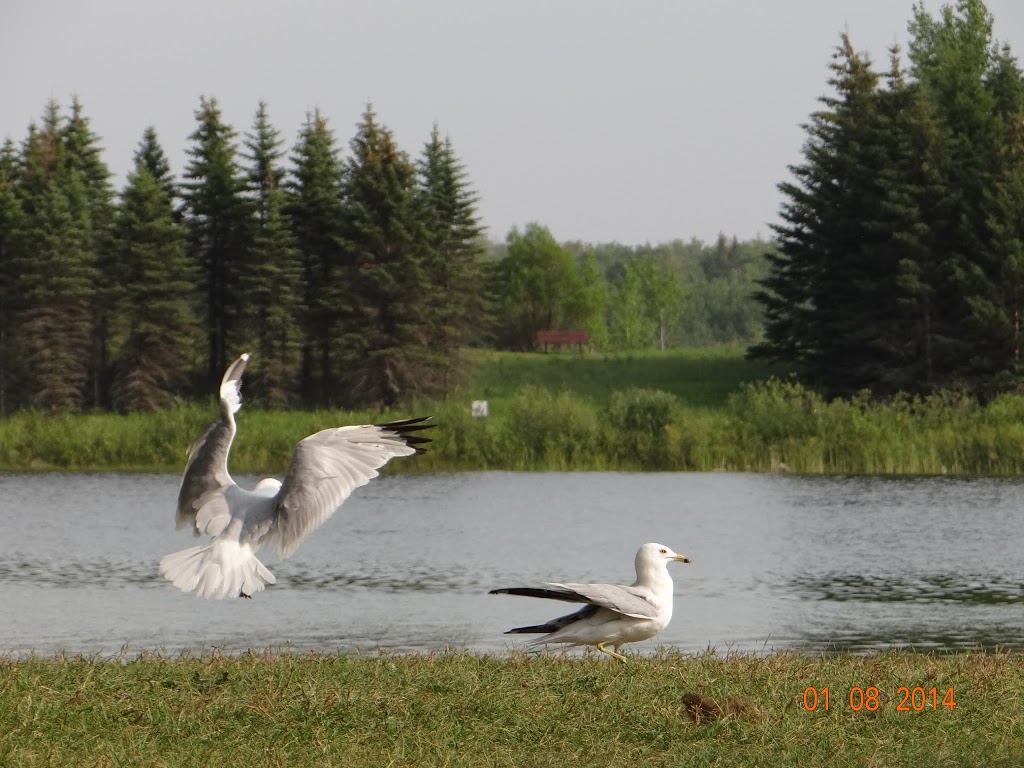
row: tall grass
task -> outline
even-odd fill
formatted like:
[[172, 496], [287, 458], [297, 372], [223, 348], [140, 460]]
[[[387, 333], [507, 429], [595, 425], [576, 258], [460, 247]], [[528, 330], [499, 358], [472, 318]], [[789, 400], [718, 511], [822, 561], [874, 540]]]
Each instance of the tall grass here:
[[[574, 354], [526, 355], [475, 353], [475, 374], [447, 402], [413, 405], [393, 413], [357, 411], [267, 411], [249, 403], [242, 411], [231, 464], [233, 472], [284, 472], [296, 442], [315, 431], [332, 426], [430, 414], [437, 424], [427, 455], [389, 465], [389, 471], [412, 472], [500, 469], [523, 470], [673, 470], [788, 471], [801, 473], [1013, 475], [1024, 473], [1024, 398], [1007, 394], [986, 405], [954, 393], [876, 403], [864, 397], [828, 402], [795, 382], [770, 377], [768, 369], [747, 363], [738, 348], [599, 358]], [[186, 404], [152, 415], [80, 415], [58, 418], [27, 412], [0, 420], [0, 469], [181, 470], [188, 445], [217, 413], [213, 402]], [[490, 417], [474, 419], [469, 405], [480, 398], [490, 401]]]
[[[239, 656], [171, 659], [152, 656], [105, 661], [72, 658], [0, 660], [0, 766], [207, 766], [211, 765], [310, 766], [529, 766], [533, 768], [580, 766], [1000, 766], [1020, 765], [1024, 730], [1024, 655], [972, 654], [945, 657], [892, 653], [869, 657], [734, 656], [662, 654], [621, 665], [605, 658], [482, 656], [455, 653], [357, 658], [333, 655], [245, 654]], [[736, 712], [716, 722], [697, 724], [688, 719], [680, 700], [686, 692], [737, 705]], [[938, 691], [935, 699], [918, 697], [901, 712], [901, 687]], [[806, 688], [829, 689], [829, 710], [820, 692], [814, 712], [803, 706]], [[953, 709], [940, 704], [951, 687]]]

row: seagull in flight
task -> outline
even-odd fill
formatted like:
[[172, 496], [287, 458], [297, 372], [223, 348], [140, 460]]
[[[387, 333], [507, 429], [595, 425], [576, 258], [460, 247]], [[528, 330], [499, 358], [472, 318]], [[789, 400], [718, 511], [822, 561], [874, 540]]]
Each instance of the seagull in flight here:
[[243, 354], [227, 368], [220, 386], [220, 415], [190, 447], [178, 498], [176, 521], [178, 530], [190, 524], [196, 537], [208, 535], [210, 542], [167, 555], [160, 560], [160, 573], [181, 590], [209, 598], [248, 597], [277, 580], [256, 556], [259, 546], [268, 545], [282, 558], [292, 555], [307, 535], [326, 521], [354, 490], [378, 475], [378, 470], [392, 458], [423, 453], [422, 444], [430, 441], [416, 432], [432, 427], [424, 417], [373, 425], [348, 426], [326, 429], [303, 439], [296, 446], [283, 483], [273, 478], [262, 479], [252, 491], [239, 487], [228, 473], [228, 457], [236, 429], [234, 414], [241, 408], [240, 380], [251, 355]]
[[[630, 586], [596, 583], [547, 583], [550, 588], [516, 587], [491, 590], [489, 594], [505, 594], [535, 597], [585, 604], [580, 610], [539, 625], [511, 629], [504, 634], [544, 634], [526, 643], [528, 647], [552, 643], [561, 643], [573, 646], [591, 645], [624, 663], [627, 657], [617, 652], [620, 645], [652, 638], [670, 624], [673, 608], [673, 582], [667, 568], [669, 562], [691, 563], [690, 559], [661, 544], [649, 543], [641, 546], [635, 557], [636, 581]], [[614, 646], [614, 650], [608, 650], [607, 644]]]

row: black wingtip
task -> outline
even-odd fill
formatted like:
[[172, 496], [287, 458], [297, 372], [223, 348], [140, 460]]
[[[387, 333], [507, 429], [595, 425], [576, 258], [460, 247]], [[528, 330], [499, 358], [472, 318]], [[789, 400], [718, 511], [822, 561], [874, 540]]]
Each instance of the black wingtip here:
[[579, 603], [589, 603], [588, 599], [577, 593], [569, 590], [527, 587], [513, 587], [511, 588], [501, 588], [489, 591], [489, 594], [505, 594], [557, 600], [566, 602]]
[[423, 423], [433, 417], [425, 416], [377, 424], [373, 426], [387, 430], [401, 437], [407, 445], [415, 449], [416, 454], [422, 454], [427, 451], [420, 445], [433, 441], [431, 439], [414, 433], [418, 431], [437, 427], [434, 423]]
[[553, 630], [547, 625], [536, 625], [534, 626], [522, 627], [511, 629], [502, 634], [545, 634]]

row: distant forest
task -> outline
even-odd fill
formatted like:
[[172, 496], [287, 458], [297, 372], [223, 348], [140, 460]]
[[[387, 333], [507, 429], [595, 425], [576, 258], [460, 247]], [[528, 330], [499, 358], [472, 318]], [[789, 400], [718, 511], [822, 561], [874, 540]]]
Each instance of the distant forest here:
[[830, 68], [829, 93], [807, 123], [803, 160], [790, 169], [792, 178], [779, 186], [784, 196], [777, 241], [759, 297], [766, 310], [765, 339], [752, 353], [782, 361], [810, 385], [829, 396], [851, 396], [866, 390], [874, 397], [956, 390], [985, 400], [1005, 391], [1022, 391], [1024, 383], [1024, 77], [1010, 49], [993, 39], [993, 20], [981, 0], [961, 0], [932, 17], [917, 3], [910, 22], [909, 69], [905, 69], [899, 49], [892, 49], [887, 70], [879, 74], [844, 34]]
[[18, 147], [9, 138], [0, 149], [0, 414], [31, 407], [55, 413], [89, 410], [147, 411], [165, 407], [181, 397], [209, 397], [228, 362], [244, 350], [255, 354], [246, 388], [256, 401], [270, 407], [388, 406], [405, 401], [443, 397], [461, 380], [461, 350], [470, 345], [532, 351], [538, 329], [586, 329], [596, 349], [627, 350], [759, 339], [763, 312], [752, 296], [756, 280], [765, 277], [770, 244], [720, 239], [713, 245], [694, 241], [642, 247], [558, 242], [545, 227], [532, 223], [497, 245], [483, 238], [468, 173], [436, 125], [415, 159], [398, 148], [391, 133], [368, 106], [344, 154], [322, 114], [310, 112], [289, 152], [262, 102], [244, 136], [225, 123], [215, 98], [202, 97], [182, 178], [175, 178], [153, 127], [144, 132], [122, 190], [115, 191], [96, 136], [77, 97], [66, 114], [52, 99]]

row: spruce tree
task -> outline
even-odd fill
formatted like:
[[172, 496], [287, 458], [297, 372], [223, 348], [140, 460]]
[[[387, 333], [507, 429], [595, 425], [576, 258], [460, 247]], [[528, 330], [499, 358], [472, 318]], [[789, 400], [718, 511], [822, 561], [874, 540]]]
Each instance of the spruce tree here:
[[68, 171], [60, 129], [59, 108], [52, 100], [46, 107], [42, 128], [30, 131], [23, 160], [21, 188], [26, 216], [26, 237], [17, 261], [20, 284], [20, 311], [16, 320], [20, 333], [20, 351], [23, 357], [29, 404], [54, 413], [65, 413], [79, 409], [84, 401], [84, 390], [90, 363], [90, 323], [95, 281], [94, 260], [89, 249], [89, 224], [86, 210], [81, 204], [86, 194], [80, 173]]
[[885, 235], [864, 224], [876, 218], [878, 201], [877, 175], [884, 165], [884, 153], [877, 143], [877, 78], [866, 57], [855, 52], [848, 37], [844, 35], [833, 58], [831, 83], [836, 94], [820, 98], [824, 108], [811, 117], [803, 163], [789, 168], [796, 180], [778, 185], [786, 198], [781, 211], [782, 224], [773, 226], [779, 241], [779, 252], [767, 254], [772, 272], [761, 282], [763, 289], [758, 295], [766, 309], [765, 342], [753, 349], [751, 354], [771, 357], [788, 362], [806, 380], [836, 394], [848, 394], [867, 384], [862, 366], [862, 330], [858, 324], [861, 310], [890, 261], [877, 247]]
[[251, 131], [246, 134], [244, 144], [247, 151], [243, 154], [248, 162], [245, 174], [247, 192], [254, 206], [257, 221], [265, 221], [269, 215], [267, 209], [271, 190], [281, 188], [285, 173], [282, 163], [283, 152], [281, 148], [283, 141], [278, 130], [270, 123], [266, 103], [259, 102]]
[[21, 156], [17, 188], [24, 215], [24, 234], [13, 265], [19, 278], [15, 323], [18, 327], [18, 351], [24, 371], [25, 403], [53, 412], [68, 412], [78, 409], [85, 402], [84, 389], [90, 365], [90, 324], [95, 284], [94, 254], [90, 250], [89, 214], [83, 203], [87, 195], [81, 172], [69, 170], [59, 106], [51, 99], [45, 107], [41, 127], [31, 126]]
[[344, 223], [346, 312], [343, 332], [345, 381], [352, 404], [392, 406], [400, 401], [420, 396], [436, 396], [444, 388], [444, 359], [430, 343], [436, 301], [431, 297], [430, 266], [434, 262], [433, 245], [428, 235], [415, 166], [404, 152], [399, 150], [390, 131], [378, 122], [372, 108], [368, 106], [350, 144], [352, 154], [346, 163], [343, 191], [345, 207]]
[[943, 6], [937, 19], [928, 14], [922, 5], [915, 6], [909, 47], [911, 72], [934, 111], [942, 159], [942, 211], [949, 216], [930, 215], [940, 249], [938, 257], [949, 291], [940, 301], [947, 317], [937, 335], [936, 376], [942, 384], [964, 386], [978, 391], [1000, 366], [998, 312], [993, 312], [999, 287], [994, 284], [1000, 265], [988, 259], [985, 195], [994, 183], [999, 150], [995, 124], [995, 100], [985, 81], [993, 66], [995, 46], [992, 36], [992, 19], [981, 0], [958, 0], [955, 6]]
[[105, 404], [108, 384], [110, 328], [115, 308], [110, 290], [115, 286], [116, 269], [112, 230], [114, 211], [113, 191], [110, 182], [110, 172], [103, 159], [98, 137], [92, 130], [77, 96], [72, 99], [71, 112], [61, 130], [64, 147], [66, 172], [78, 177], [80, 184], [70, 188], [82, 190], [81, 199], [69, 200], [74, 209], [73, 214], [85, 223], [87, 234], [86, 249], [95, 267], [95, 283], [91, 311], [91, 353], [88, 380], [89, 400], [95, 408]]
[[198, 271], [199, 286], [205, 298], [202, 319], [207, 331], [207, 384], [211, 391], [216, 388], [228, 361], [229, 347], [237, 342], [236, 331], [242, 309], [239, 282], [247, 232], [247, 206], [243, 196], [244, 180], [236, 158], [235, 131], [224, 122], [216, 100], [203, 96], [196, 114], [198, 126], [189, 139], [194, 143], [186, 152], [190, 159], [185, 172], [182, 193], [188, 237], [188, 251]]
[[292, 155], [292, 178], [288, 184], [285, 212], [290, 222], [298, 252], [301, 271], [298, 291], [301, 334], [299, 389], [306, 404], [322, 404], [331, 400], [335, 385], [334, 362], [337, 352], [342, 306], [342, 246], [341, 239], [343, 208], [341, 197], [342, 168], [335, 144], [335, 138], [325, 119], [316, 110], [308, 115]]
[[152, 176], [148, 162], [158, 145], [154, 134], [148, 132], [135, 157], [135, 167], [128, 177], [118, 212], [116, 231], [120, 273], [119, 290], [124, 339], [116, 359], [113, 395], [114, 405], [123, 411], [152, 411], [169, 405], [185, 383], [193, 344], [198, 334], [195, 312], [198, 302], [193, 265], [185, 253], [185, 233], [174, 217], [173, 204], [167, 193], [166, 180]]
[[880, 245], [889, 260], [878, 299], [869, 311], [875, 318], [868, 340], [875, 345], [877, 366], [867, 373], [873, 378], [872, 391], [881, 396], [898, 392], [926, 393], [944, 383], [939, 372], [946, 369], [949, 349], [947, 332], [951, 299], [949, 273], [936, 232], [936, 217], [944, 218], [941, 173], [944, 148], [937, 134], [933, 108], [917, 85], [907, 82], [901, 67], [898, 47], [892, 48], [886, 90], [879, 94], [879, 122], [876, 141], [885, 147], [885, 164], [878, 174], [879, 208], [870, 226], [887, 237]]
[[470, 189], [465, 168], [456, 156], [450, 138], [442, 139], [436, 123], [418, 163], [421, 201], [431, 248], [426, 267], [431, 288], [430, 296], [434, 301], [430, 332], [430, 346], [438, 352], [443, 362], [441, 389], [447, 393], [455, 383], [455, 374], [459, 367], [459, 351], [466, 341], [486, 323], [488, 307], [484, 300], [480, 259], [482, 248], [482, 230], [476, 212], [478, 196]]
[[248, 164], [246, 178], [252, 212], [250, 222], [250, 247], [245, 261], [241, 283], [245, 298], [244, 326], [258, 357], [254, 391], [266, 405], [283, 406], [294, 404], [297, 361], [300, 338], [296, 321], [298, 284], [301, 268], [291, 229], [284, 211], [284, 194], [281, 188], [284, 172], [280, 162], [282, 156], [280, 135], [270, 124], [265, 104], [259, 104], [252, 131], [245, 139]]
[[985, 190], [982, 202], [986, 228], [982, 263], [988, 267], [990, 291], [984, 296], [974, 296], [971, 300], [973, 313], [987, 318], [982, 328], [986, 330], [996, 371], [989, 384], [988, 390], [1019, 389], [1024, 375], [1024, 247], [1024, 77], [1008, 49], [1004, 48], [996, 58], [986, 84], [994, 99], [995, 127], [999, 149], [996, 157], [997, 165], [992, 184]]
[[18, 266], [21, 256], [19, 250], [25, 236], [25, 218], [16, 188], [18, 170], [17, 155], [12, 141], [8, 138], [0, 149], [0, 415], [5, 415], [17, 404], [19, 396], [20, 356], [17, 352], [18, 336], [18, 304], [22, 294], [21, 277]]
[[157, 180], [173, 208], [176, 204], [177, 190], [168, 160], [160, 143], [154, 126], [148, 126], [145, 130], [140, 145], [135, 154], [134, 161], [136, 165], [141, 162], [153, 178]]

